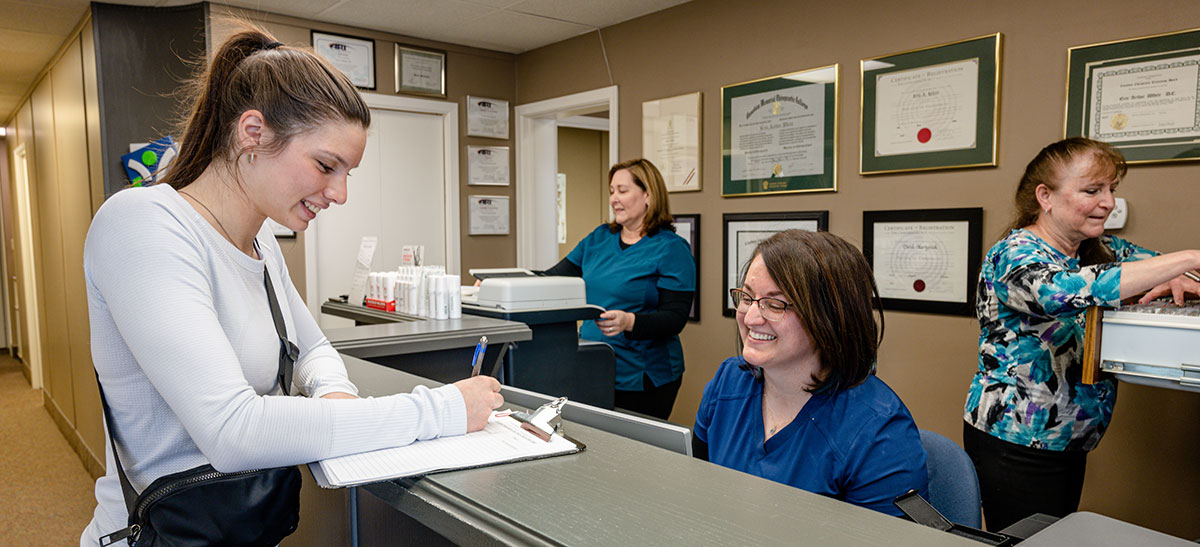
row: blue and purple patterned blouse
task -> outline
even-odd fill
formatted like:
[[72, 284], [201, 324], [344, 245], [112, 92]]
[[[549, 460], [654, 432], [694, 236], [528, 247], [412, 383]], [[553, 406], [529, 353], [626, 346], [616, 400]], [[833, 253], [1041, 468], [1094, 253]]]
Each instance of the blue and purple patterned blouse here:
[[1094, 305], [1117, 306], [1120, 300], [1120, 263], [1145, 259], [1158, 254], [1107, 234], [1100, 241], [1112, 250], [1117, 262], [1080, 267], [1078, 259], [1063, 254], [1027, 229], [1016, 229], [993, 246], [982, 264], [977, 289], [976, 313], [981, 327], [978, 368], [968, 392], [964, 418], [969, 424], [996, 437], [1023, 446], [1052, 450], [1090, 450], [1098, 444], [1110, 421], [1116, 397], [1116, 384], [1111, 378], [1089, 386], [1081, 382], [1085, 308]]

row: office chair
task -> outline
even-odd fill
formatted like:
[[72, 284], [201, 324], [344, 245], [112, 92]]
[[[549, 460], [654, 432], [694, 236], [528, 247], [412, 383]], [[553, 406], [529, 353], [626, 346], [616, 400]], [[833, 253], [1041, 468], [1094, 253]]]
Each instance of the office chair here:
[[921, 443], [926, 452], [929, 483], [929, 503], [952, 522], [974, 528], [980, 528], [982, 523], [981, 514], [981, 493], [975, 469], [971, 460], [964, 450], [953, 441], [937, 433], [925, 430], [920, 430]]

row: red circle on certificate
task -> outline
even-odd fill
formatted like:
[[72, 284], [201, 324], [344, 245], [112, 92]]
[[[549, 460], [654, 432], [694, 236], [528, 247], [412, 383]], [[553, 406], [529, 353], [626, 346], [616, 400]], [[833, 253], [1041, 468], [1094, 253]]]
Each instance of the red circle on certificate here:
[[929, 142], [932, 137], [932, 131], [928, 128], [923, 128], [918, 131], [917, 136], [918, 141], [923, 144]]
[[916, 292], [923, 292], [926, 287], [926, 283], [922, 280], [919, 279], [914, 281], [913, 287]]

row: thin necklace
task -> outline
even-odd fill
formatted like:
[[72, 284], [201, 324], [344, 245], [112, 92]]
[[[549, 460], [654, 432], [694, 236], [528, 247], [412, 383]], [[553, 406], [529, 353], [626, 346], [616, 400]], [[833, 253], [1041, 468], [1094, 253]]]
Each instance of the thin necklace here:
[[233, 239], [213, 211], [197, 198], [193, 195], [183, 190], [178, 190], [179, 193], [188, 197], [202, 207], [214, 220], [224, 236], [232, 243], [236, 244]]

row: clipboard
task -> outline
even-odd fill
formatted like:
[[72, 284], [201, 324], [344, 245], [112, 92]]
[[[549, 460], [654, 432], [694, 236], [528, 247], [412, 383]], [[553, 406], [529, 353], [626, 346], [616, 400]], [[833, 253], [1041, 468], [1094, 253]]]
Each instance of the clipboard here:
[[577, 453], [587, 448], [585, 444], [562, 434], [559, 417], [567, 398], [559, 398], [530, 413], [494, 412], [483, 430], [462, 435], [415, 442], [406, 446], [332, 458], [309, 464], [310, 471], [318, 484], [327, 489], [357, 486], [382, 481], [423, 476], [432, 473], [477, 468]]

